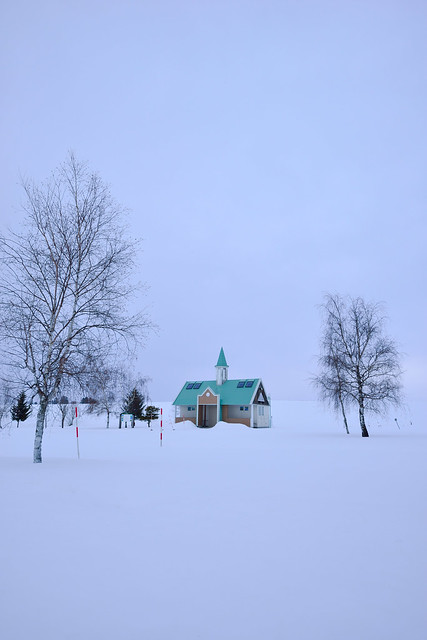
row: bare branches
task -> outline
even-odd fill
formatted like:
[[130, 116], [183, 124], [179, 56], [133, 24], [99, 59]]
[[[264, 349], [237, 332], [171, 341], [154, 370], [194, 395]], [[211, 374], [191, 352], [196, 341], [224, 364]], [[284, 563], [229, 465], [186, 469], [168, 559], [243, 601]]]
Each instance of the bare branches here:
[[365, 411], [381, 412], [388, 404], [399, 404], [401, 396], [400, 370], [400, 356], [393, 340], [383, 335], [384, 317], [380, 305], [368, 303], [361, 298], [345, 299], [337, 295], [328, 295], [322, 307], [324, 314], [324, 328], [322, 340], [322, 355], [318, 358], [321, 371], [314, 381], [319, 390], [321, 398], [331, 403], [336, 408], [341, 407], [346, 422], [344, 407], [351, 404], [357, 405], [359, 410], [359, 418], [363, 436], [369, 436], [365, 422]]
[[70, 154], [69, 158], [52, 176], [50, 180], [39, 186], [27, 181], [25, 185], [27, 221], [25, 230], [1, 239], [0, 329], [5, 346], [4, 358], [20, 373], [23, 382], [46, 403], [55, 396], [63, 380], [68, 377], [77, 378], [86, 368], [88, 355], [106, 357], [111, 352], [129, 350], [153, 325], [143, 312], [129, 313], [128, 306], [134, 291], [131, 281], [134, 247], [125, 234], [121, 218], [123, 211], [114, 201], [108, 188], [99, 177]]

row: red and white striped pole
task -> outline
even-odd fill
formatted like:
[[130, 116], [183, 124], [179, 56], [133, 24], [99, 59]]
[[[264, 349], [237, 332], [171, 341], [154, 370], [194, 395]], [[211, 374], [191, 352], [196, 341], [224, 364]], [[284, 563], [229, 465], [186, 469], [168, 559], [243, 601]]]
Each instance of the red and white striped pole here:
[[80, 459], [79, 445], [78, 434], [78, 410], [76, 405], [75, 409], [76, 427], [76, 435], [77, 451], [78, 459]]
[[162, 407], [160, 410], [161, 419], [160, 422], [160, 446], [162, 447], [163, 434], [162, 430], [163, 426], [162, 415]]

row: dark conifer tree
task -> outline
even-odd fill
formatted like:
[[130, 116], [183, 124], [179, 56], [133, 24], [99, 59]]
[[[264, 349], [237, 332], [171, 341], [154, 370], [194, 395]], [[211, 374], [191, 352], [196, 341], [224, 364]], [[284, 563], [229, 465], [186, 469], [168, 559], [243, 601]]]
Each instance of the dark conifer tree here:
[[25, 392], [21, 392], [16, 402], [11, 409], [11, 414], [12, 420], [17, 421], [17, 427], [19, 427], [19, 422], [24, 421], [28, 418], [31, 412], [31, 407], [26, 401]]
[[151, 405], [146, 407], [146, 410], [144, 415], [142, 419], [148, 422], [148, 427], [150, 428], [152, 419], [153, 420], [157, 420], [159, 416], [159, 413], [160, 409], [154, 406]]
[[144, 407], [145, 409], [144, 397], [135, 387], [125, 398], [123, 402], [122, 411], [133, 415], [135, 419], [142, 420], [144, 415]]

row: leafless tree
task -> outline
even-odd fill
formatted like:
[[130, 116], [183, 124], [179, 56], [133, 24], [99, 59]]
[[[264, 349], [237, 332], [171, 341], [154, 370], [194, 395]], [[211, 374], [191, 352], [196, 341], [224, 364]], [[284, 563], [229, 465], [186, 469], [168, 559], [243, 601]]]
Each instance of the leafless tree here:
[[72, 411], [72, 407], [69, 403], [67, 398], [65, 396], [61, 396], [58, 402], [58, 406], [61, 417], [61, 427], [64, 428], [64, 426], [66, 419], [70, 417]]
[[325, 329], [322, 341], [322, 348], [323, 352], [319, 359], [319, 365], [322, 372], [312, 380], [318, 390], [321, 399], [331, 405], [336, 412], [341, 412], [343, 418], [346, 434], [350, 433], [345, 409], [348, 402], [348, 397], [346, 392], [345, 377], [343, 369], [337, 354], [332, 331], [328, 325]]
[[[75, 407], [75, 399], [81, 391], [81, 381], [79, 375], [77, 381], [69, 377], [64, 377], [57, 392], [57, 396], [52, 403], [58, 408], [61, 421], [61, 428], [64, 428], [65, 424], [71, 425], [73, 423]], [[55, 412], [55, 418], [59, 413]]]
[[99, 415], [106, 413], [106, 428], [110, 427], [110, 416], [114, 411], [118, 401], [121, 397], [123, 388], [126, 380], [126, 374], [120, 366], [109, 364], [104, 360], [90, 358], [87, 365], [87, 374], [86, 387], [90, 396], [96, 399], [96, 403], [89, 410], [95, 412]]
[[58, 391], [57, 402], [57, 407], [58, 407], [61, 419], [61, 427], [64, 428], [65, 421], [70, 418], [72, 413], [72, 406], [70, 403], [68, 395], [66, 395], [66, 391], [64, 388], [64, 384], [62, 383]]
[[[323, 306], [325, 321], [322, 344], [323, 352], [319, 360], [321, 370], [315, 381], [323, 398], [331, 402], [336, 407], [340, 407], [345, 417], [344, 407], [349, 404], [357, 405], [359, 414], [359, 420], [363, 437], [369, 437], [365, 417], [365, 411], [379, 412], [385, 409], [388, 404], [398, 405], [401, 400], [401, 379], [400, 357], [395, 342], [384, 334], [384, 318], [380, 305], [367, 302], [361, 298], [344, 298], [338, 295], [327, 295]], [[344, 417], [347, 430], [348, 426]]]
[[23, 231], [1, 238], [0, 314], [5, 359], [39, 402], [34, 445], [34, 462], [41, 462], [44, 418], [49, 401], [56, 397], [62, 381], [68, 378], [77, 379], [84, 372], [88, 354], [94, 357], [119, 349], [132, 348], [136, 337], [150, 327], [150, 320], [142, 313], [131, 314], [127, 310], [127, 303], [134, 289], [131, 283], [134, 247], [125, 234], [121, 208], [114, 202], [109, 189], [100, 178], [70, 154], [66, 162], [55, 171], [47, 182], [37, 185], [28, 181], [23, 183], [26, 199], [26, 223]]

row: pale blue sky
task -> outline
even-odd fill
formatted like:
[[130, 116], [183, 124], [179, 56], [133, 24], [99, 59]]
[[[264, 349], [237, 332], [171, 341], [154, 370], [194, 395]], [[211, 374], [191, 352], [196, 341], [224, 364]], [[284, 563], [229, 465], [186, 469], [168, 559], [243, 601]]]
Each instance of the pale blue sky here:
[[174, 1], [17, 1], [2, 6], [0, 23], [1, 95], [0, 203], [4, 225], [19, 222], [19, 173], [41, 180], [73, 150], [111, 184], [113, 194], [128, 209], [135, 235], [144, 238], [141, 277], [152, 286], [142, 305], [148, 305], [161, 333], [151, 338], [137, 365], [141, 372], [152, 377], [151, 392], [155, 400], [173, 400], [184, 380], [210, 378], [221, 346], [230, 364], [230, 377], [262, 377], [269, 393], [280, 400], [314, 398], [308, 379], [315, 368], [320, 329], [318, 306], [325, 292], [347, 293], [386, 303], [390, 331], [405, 353], [405, 384], [409, 400], [425, 396], [427, 390], [426, 289], [427, 30], [427, 4], [414, 1]]

